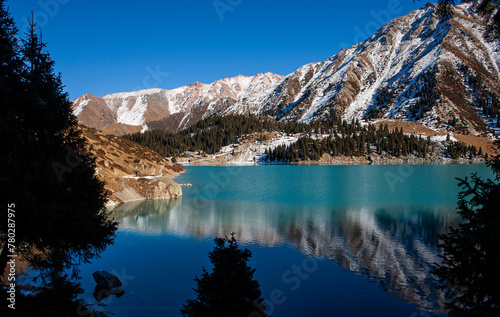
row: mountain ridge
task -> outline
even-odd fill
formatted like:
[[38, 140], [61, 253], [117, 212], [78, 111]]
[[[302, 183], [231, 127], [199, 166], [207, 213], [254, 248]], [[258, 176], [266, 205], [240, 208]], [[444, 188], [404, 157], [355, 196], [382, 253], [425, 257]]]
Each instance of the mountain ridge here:
[[[456, 6], [455, 10], [461, 14], [456, 14], [449, 24], [438, 17], [436, 4], [427, 4], [421, 9], [412, 12], [407, 15], [388, 22], [371, 37], [363, 42], [341, 51], [323, 63], [308, 64], [286, 77], [280, 85], [278, 93], [272, 96], [264, 106], [264, 112], [284, 121], [310, 122], [321, 111], [325, 112], [331, 108], [340, 116], [349, 121], [353, 119], [362, 119], [372, 109], [386, 110], [378, 117], [404, 119], [419, 122], [405, 111], [418, 96], [410, 95], [411, 86], [417, 83], [425, 71], [429, 71], [436, 66], [443, 70], [450, 59], [450, 51], [464, 55], [461, 50], [457, 50], [449, 40], [444, 42], [451, 30], [456, 33], [465, 29], [456, 21], [463, 15], [463, 10], [471, 10], [471, 5]], [[468, 50], [469, 56], [462, 58], [492, 83], [498, 83], [498, 58], [498, 42], [494, 50], [470, 27], [465, 30], [472, 34], [483, 47], [479, 52], [488, 51], [490, 57], [494, 56], [493, 62], [484, 59], [479, 62], [477, 56]], [[389, 94], [393, 94], [389, 109], [381, 109], [383, 105], [376, 105], [376, 98], [383, 93], [382, 88], [387, 88]], [[420, 120], [426, 126], [436, 128], [441, 126]], [[301, 89], [299, 93], [295, 93], [296, 83], [300, 83]], [[499, 92], [498, 85], [492, 85], [497, 96]], [[457, 90], [461, 88], [457, 82], [452, 90]], [[409, 95], [404, 100], [400, 96], [405, 92]], [[449, 78], [441, 78], [439, 82], [444, 82]], [[484, 63], [490, 68], [485, 70]], [[454, 96], [443, 96], [450, 99]]]
[[306, 64], [287, 76], [269, 73], [220, 79], [210, 84], [195, 83], [171, 90], [151, 89], [128, 93], [109, 94], [102, 98], [83, 95], [74, 100], [74, 110], [80, 122], [102, 130], [112, 124], [124, 124], [141, 127], [142, 131], [149, 129], [158, 129], [175, 132], [188, 127], [203, 118], [216, 115], [239, 114], [266, 115], [273, 119], [286, 122], [311, 122], [320, 121], [333, 115], [349, 120], [397, 119], [415, 122], [437, 131], [486, 136], [491, 138], [500, 133], [498, 125], [498, 101], [500, 97], [500, 43], [489, 40], [486, 31], [486, 18], [475, 13], [475, 5], [468, 3], [454, 6], [453, 18], [448, 21], [441, 19], [437, 12], [437, 5], [428, 2], [422, 8], [388, 22], [369, 38], [362, 42], [340, 51], [325, 61]]
[[[271, 85], [281, 80], [282, 76], [268, 72], [258, 74], [254, 76], [247, 76], [239, 75], [234, 77], [219, 79], [213, 83], [207, 84], [197, 82], [184, 86], [169, 90], [158, 88], [129, 92], [114, 93], [99, 97], [90, 94], [86, 94], [77, 98], [73, 102], [74, 113], [82, 124], [99, 129], [105, 128], [111, 125], [141, 126], [146, 131], [148, 122], [157, 122], [170, 117], [182, 115], [177, 121], [178, 126], [172, 128], [173, 132], [190, 125], [190, 121], [196, 122], [204, 117], [208, 113], [216, 113], [221, 107], [237, 103], [242, 99], [248, 100], [248, 104]], [[201, 107], [203, 111], [196, 111]]]

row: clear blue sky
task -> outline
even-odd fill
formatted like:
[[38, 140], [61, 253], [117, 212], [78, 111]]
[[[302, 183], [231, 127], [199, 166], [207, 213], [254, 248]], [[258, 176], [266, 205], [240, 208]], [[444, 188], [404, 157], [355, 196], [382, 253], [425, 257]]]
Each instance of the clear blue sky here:
[[307, 63], [326, 60], [342, 48], [352, 45], [370, 36], [386, 21], [405, 14], [422, 6], [425, 2], [414, 3], [410, 0], [392, 0], [376, 1], [370, 0], [346, 1], [310, 0], [305, 1], [283, 0], [174, 0], [120, 0], [7, 0], [7, 5], [19, 29], [25, 29], [27, 20], [32, 11], [43, 33], [43, 40], [48, 43], [47, 48], [56, 64], [56, 71], [62, 73], [62, 78], [71, 99], [88, 92], [100, 96], [110, 93], [157, 87], [171, 89], [197, 81], [209, 83], [221, 78], [269, 72], [286, 75]]

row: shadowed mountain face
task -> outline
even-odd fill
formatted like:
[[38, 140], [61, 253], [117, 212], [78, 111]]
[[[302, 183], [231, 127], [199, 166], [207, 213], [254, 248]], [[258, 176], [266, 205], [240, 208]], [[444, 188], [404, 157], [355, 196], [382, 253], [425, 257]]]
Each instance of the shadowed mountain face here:
[[145, 234], [174, 234], [183, 236], [202, 237], [224, 236], [233, 231], [237, 232], [238, 240], [244, 244], [256, 244], [270, 247], [286, 244], [293, 245], [302, 252], [312, 257], [331, 259], [349, 270], [376, 280], [383, 289], [431, 311], [440, 312], [442, 308], [442, 294], [436, 290], [437, 281], [429, 272], [432, 264], [439, 261], [438, 235], [445, 232], [449, 226], [457, 223], [458, 219], [453, 210], [439, 209], [416, 209], [407, 207], [388, 209], [351, 208], [347, 209], [309, 208], [295, 208], [288, 206], [239, 202], [217, 202], [183, 198], [169, 201], [149, 201], [133, 204], [126, 204], [114, 209], [112, 215], [120, 222], [120, 230], [140, 231]]
[[341, 51], [326, 61], [308, 64], [285, 77], [269, 73], [249, 77], [241, 76], [219, 80], [211, 84], [196, 83], [172, 90], [152, 89], [129, 93], [110, 94], [101, 98], [88, 94], [77, 98], [74, 102], [74, 111], [81, 123], [100, 129], [112, 126], [111, 132], [118, 133], [140, 129], [160, 129], [174, 132], [189, 126], [208, 116], [231, 114], [259, 114], [283, 121], [311, 122], [323, 119], [333, 113], [348, 120], [357, 119], [392, 118], [414, 121], [436, 130], [445, 130], [465, 134], [489, 134], [496, 125], [496, 117], [484, 118], [483, 107], [497, 107], [500, 94], [500, 43], [488, 39], [485, 21], [487, 17], [477, 15], [473, 4], [467, 3], [454, 7], [453, 19], [447, 22], [440, 20], [435, 4], [427, 4], [420, 9], [389, 22], [368, 39], [363, 42]]

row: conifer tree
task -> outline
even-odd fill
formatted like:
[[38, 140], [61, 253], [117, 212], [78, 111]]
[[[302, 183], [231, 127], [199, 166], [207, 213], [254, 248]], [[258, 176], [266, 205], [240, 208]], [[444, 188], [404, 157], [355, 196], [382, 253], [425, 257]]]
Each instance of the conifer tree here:
[[208, 273], [204, 267], [201, 279], [196, 276], [197, 287], [195, 291], [197, 295], [197, 300], [188, 300], [181, 310], [182, 316], [205, 317], [212, 317], [257, 316], [266, 316], [263, 299], [261, 297], [260, 285], [253, 277], [255, 270], [249, 267], [247, 262], [251, 256], [251, 252], [247, 249], [240, 249], [235, 237], [235, 233], [231, 233], [231, 238], [215, 238], [216, 247], [209, 254], [210, 260], [214, 267], [212, 272]]
[[[2, 140], [0, 147], [1, 184], [9, 184], [1, 189], [4, 205], [15, 204], [16, 238], [15, 251], [23, 254], [33, 268], [37, 268], [42, 276], [49, 271], [60, 272], [65, 269], [73, 268], [76, 277], [76, 265], [94, 258], [113, 241], [117, 224], [107, 219], [104, 208], [107, 199], [103, 184], [95, 174], [95, 162], [87, 148], [71, 109], [71, 103], [63, 88], [60, 75], [54, 75], [53, 63], [33, 23], [19, 46], [15, 40], [16, 29], [5, 8], [4, 0], [0, 0], [0, 44], [1, 86], [0, 125]], [[6, 238], [7, 224], [6, 213], [0, 213], [0, 232], [2, 252], [0, 258], [0, 272], [6, 268], [6, 256], [8, 243]]]
[[435, 266], [434, 272], [440, 279], [450, 296], [450, 300], [447, 304], [451, 316], [500, 316], [500, 290], [498, 286], [500, 279], [500, 258], [497, 250], [500, 239], [500, 214], [498, 208], [500, 204], [500, 156], [497, 156], [489, 165], [497, 178], [484, 180], [473, 174], [470, 181], [466, 178], [460, 181], [459, 185], [463, 190], [459, 195], [458, 207], [460, 216], [465, 220], [456, 228], [451, 228], [448, 234], [440, 236], [443, 241], [443, 264]]

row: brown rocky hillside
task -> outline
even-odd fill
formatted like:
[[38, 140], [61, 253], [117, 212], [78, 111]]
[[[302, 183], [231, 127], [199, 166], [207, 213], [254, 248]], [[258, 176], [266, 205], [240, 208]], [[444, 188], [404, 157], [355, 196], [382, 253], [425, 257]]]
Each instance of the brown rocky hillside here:
[[[403, 120], [389, 119], [384, 119], [376, 122], [375, 125], [378, 126], [383, 124], [387, 124], [390, 131], [403, 128], [403, 132], [406, 134], [422, 135], [423, 137], [432, 136], [430, 137], [439, 136], [446, 136], [448, 133], [433, 130], [417, 123]], [[459, 134], [453, 132], [449, 134], [459, 141], [469, 146], [474, 146], [478, 149], [482, 149], [484, 153], [493, 156], [500, 155], [500, 148], [497, 141], [487, 138], [478, 136]]]
[[173, 198], [182, 195], [181, 187], [171, 180], [185, 170], [180, 164], [172, 164], [170, 160], [151, 150], [128, 140], [112, 135], [107, 135], [92, 128], [80, 125], [83, 134], [88, 142], [90, 151], [96, 156], [97, 167], [96, 172], [101, 179], [106, 183], [106, 188], [110, 193], [109, 205], [113, 205], [118, 203], [150, 199]]

